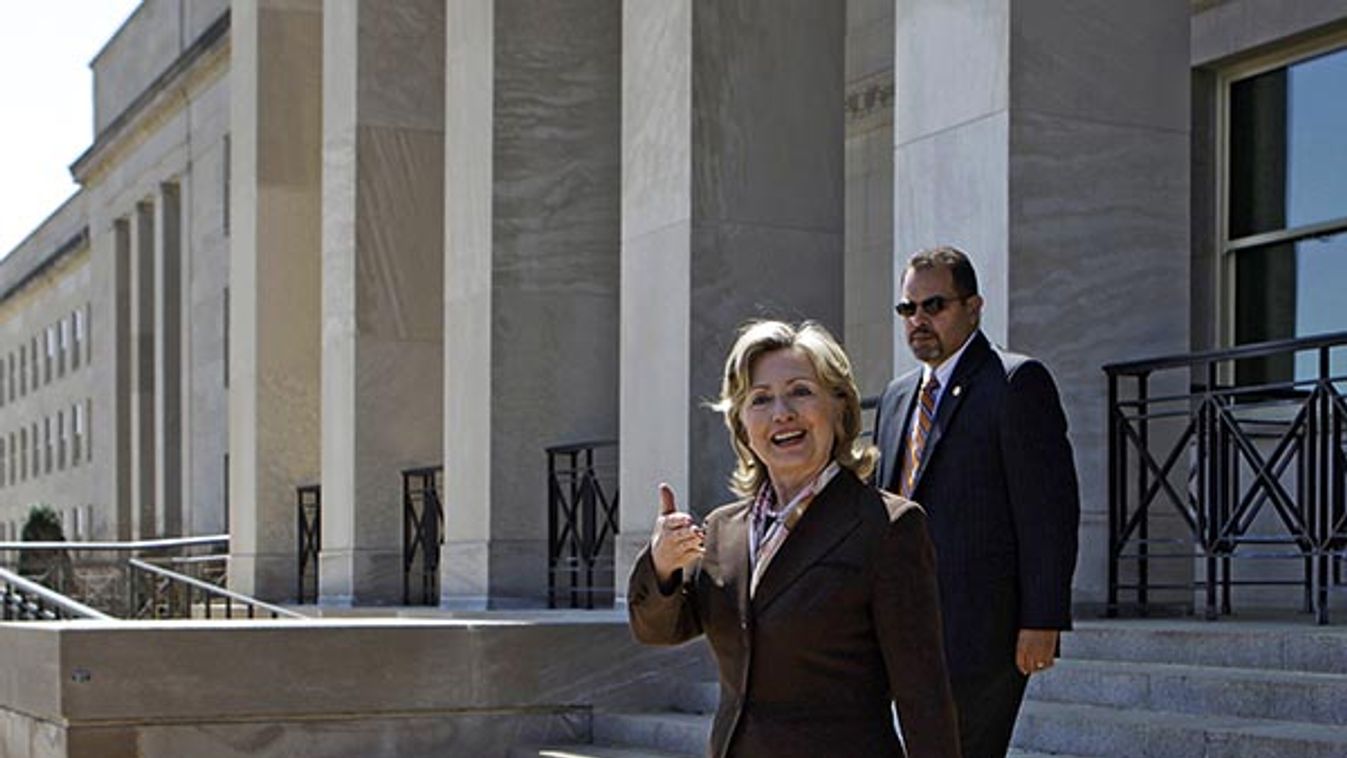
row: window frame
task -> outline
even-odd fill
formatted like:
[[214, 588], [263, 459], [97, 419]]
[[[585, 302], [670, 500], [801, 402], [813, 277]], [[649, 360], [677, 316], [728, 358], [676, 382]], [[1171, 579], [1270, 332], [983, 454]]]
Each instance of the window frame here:
[[1230, 232], [1231, 171], [1230, 166], [1231, 87], [1238, 82], [1282, 68], [1289, 68], [1299, 63], [1324, 55], [1340, 52], [1347, 53], [1347, 29], [1291, 45], [1228, 67], [1218, 73], [1216, 83], [1216, 159], [1213, 164], [1216, 168], [1218, 193], [1215, 249], [1219, 345], [1234, 347], [1237, 320], [1236, 283], [1236, 259], [1239, 251], [1279, 243], [1293, 243], [1337, 233], [1347, 233], [1347, 215], [1329, 220], [1231, 239]]

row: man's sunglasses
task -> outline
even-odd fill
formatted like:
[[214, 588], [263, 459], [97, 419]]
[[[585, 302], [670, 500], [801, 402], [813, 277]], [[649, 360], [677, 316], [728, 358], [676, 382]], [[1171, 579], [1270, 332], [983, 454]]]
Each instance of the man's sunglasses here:
[[951, 302], [962, 302], [972, 296], [956, 296], [934, 295], [917, 303], [909, 300], [903, 300], [896, 304], [895, 310], [899, 317], [909, 318], [915, 315], [919, 309], [929, 317], [933, 317], [941, 313]]

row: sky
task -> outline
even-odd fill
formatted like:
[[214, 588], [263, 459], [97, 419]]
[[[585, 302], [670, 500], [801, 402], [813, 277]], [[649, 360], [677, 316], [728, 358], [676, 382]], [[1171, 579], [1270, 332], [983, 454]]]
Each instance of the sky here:
[[78, 189], [67, 167], [93, 143], [92, 59], [137, 6], [140, 0], [0, 0], [0, 256], [6, 255]]

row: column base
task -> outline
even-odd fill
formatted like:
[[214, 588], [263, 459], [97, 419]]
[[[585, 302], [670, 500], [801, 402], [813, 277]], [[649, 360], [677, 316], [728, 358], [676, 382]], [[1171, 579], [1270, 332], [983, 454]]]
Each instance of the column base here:
[[294, 554], [240, 553], [230, 553], [228, 561], [228, 588], [233, 591], [262, 600], [275, 603], [294, 602], [297, 598], [298, 564]]
[[441, 547], [441, 579], [440, 604], [443, 608], [459, 610], [547, 608], [547, 542], [540, 540], [467, 540], [447, 542]]
[[403, 604], [403, 576], [401, 551], [377, 550], [356, 550], [322, 551], [319, 560], [319, 604], [339, 607], [362, 606], [386, 606]]

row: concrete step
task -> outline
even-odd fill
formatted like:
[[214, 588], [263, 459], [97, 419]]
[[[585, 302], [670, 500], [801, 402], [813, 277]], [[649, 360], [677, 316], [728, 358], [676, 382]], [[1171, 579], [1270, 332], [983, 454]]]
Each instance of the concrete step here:
[[1012, 743], [1021, 751], [1060, 752], [1108, 758], [1278, 758], [1289, 755], [1298, 758], [1341, 758], [1347, 755], [1347, 727], [1276, 720], [1184, 714], [1158, 711], [1129, 710], [1093, 705], [1027, 701], [1021, 712]]
[[673, 710], [684, 713], [697, 714], [714, 714], [719, 702], [719, 686], [717, 682], [695, 681], [678, 681], [669, 683], [669, 704]]
[[1032, 677], [1027, 695], [1028, 699], [1202, 715], [1246, 717], [1347, 726], [1347, 675], [1259, 669], [1109, 661], [1062, 659], [1052, 670]]
[[678, 753], [630, 747], [587, 745], [573, 745], [571, 746], [517, 746], [511, 749], [508, 758], [699, 758], [704, 755], [704, 751], [696, 754]]
[[593, 743], [597, 745], [627, 746], [692, 755], [703, 755], [710, 741], [711, 716], [671, 712], [609, 712], [595, 711], [591, 718]]
[[1094, 756], [1081, 756], [1055, 752], [1047, 752], [1027, 751], [1016, 748], [1011, 748], [1008, 752], [1006, 758], [1098, 758]]
[[1347, 627], [1318, 627], [1306, 618], [1291, 622], [1281, 621], [1213, 622], [1191, 619], [1084, 620], [1076, 623], [1076, 629], [1062, 636], [1063, 658], [1127, 661], [1347, 674]]

